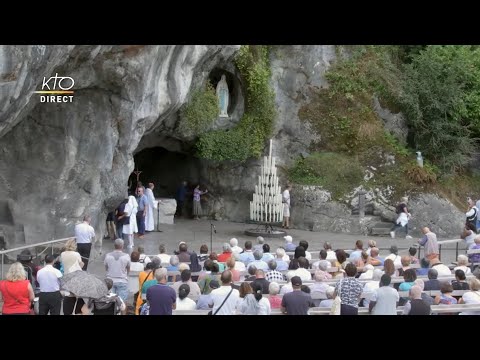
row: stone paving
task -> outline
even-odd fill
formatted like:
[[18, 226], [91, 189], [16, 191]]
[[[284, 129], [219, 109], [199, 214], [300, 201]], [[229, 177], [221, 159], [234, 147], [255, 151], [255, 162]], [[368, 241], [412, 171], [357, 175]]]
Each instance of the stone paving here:
[[[147, 233], [143, 239], [134, 239], [134, 246], [143, 245], [147, 254], [158, 254], [158, 248], [159, 244], [165, 244], [169, 254], [178, 249], [178, 242], [185, 241], [188, 245], [189, 249], [199, 253], [199, 249], [202, 244], [206, 244], [210, 251], [211, 224], [215, 225], [216, 233], [212, 230], [212, 238], [213, 250], [219, 254], [222, 250], [222, 244], [234, 236], [239, 242], [239, 246], [243, 247], [245, 241], [250, 240], [255, 244], [256, 238], [245, 235], [244, 230], [257, 227], [256, 225], [222, 221], [175, 219], [175, 225], [160, 225], [161, 232], [155, 232]], [[301, 240], [309, 241], [309, 251], [316, 252], [323, 248], [324, 242], [330, 241], [334, 249], [338, 248], [349, 249], [353, 248], [356, 240], [360, 239], [364, 241], [365, 246], [369, 239], [377, 240], [377, 246], [381, 249], [380, 256], [389, 254], [388, 249], [393, 243], [401, 249], [416, 243], [416, 238], [407, 240], [403, 237], [392, 238], [373, 236], [366, 236], [340, 233], [318, 232], [290, 229], [288, 233], [296, 244]], [[104, 238], [100, 255], [98, 246], [92, 248], [93, 263], [89, 264], [88, 271], [99, 276], [105, 276], [103, 260], [105, 254], [113, 250], [113, 241]], [[442, 250], [442, 260], [446, 262], [455, 261], [455, 251], [444, 249], [455, 249], [455, 244], [450, 244]], [[284, 244], [284, 238], [266, 238], [266, 242], [270, 245], [272, 252], [279, 246]], [[460, 243], [460, 253], [464, 253], [464, 245]], [[407, 250], [401, 250], [399, 254], [406, 254]], [[440, 238], [438, 240], [448, 240]]]

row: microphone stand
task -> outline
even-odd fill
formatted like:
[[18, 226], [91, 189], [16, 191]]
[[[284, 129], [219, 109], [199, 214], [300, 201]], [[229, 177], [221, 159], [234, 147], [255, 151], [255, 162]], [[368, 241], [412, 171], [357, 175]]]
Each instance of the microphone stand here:
[[214, 251], [212, 250], [213, 244], [213, 233], [214, 231], [216, 235], [216, 231], [217, 232], [214, 224], [213, 223], [209, 224], [211, 225], [210, 240], [210, 252]]
[[157, 205], [157, 230], [155, 231], [160, 232], [164, 232], [161, 230], [160, 229], [159, 214], [160, 210], [160, 206], [161, 200], [158, 200]]

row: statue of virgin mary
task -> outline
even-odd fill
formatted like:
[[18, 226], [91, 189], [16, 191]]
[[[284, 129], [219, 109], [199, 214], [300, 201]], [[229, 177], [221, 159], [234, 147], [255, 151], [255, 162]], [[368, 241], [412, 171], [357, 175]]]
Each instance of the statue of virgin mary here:
[[226, 80], [226, 76], [222, 75], [221, 79], [216, 88], [216, 95], [217, 95], [220, 112], [219, 116], [222, 117], [228, 117], [227, 108], [228, 110], [229, 97], [229, 93], [228, 86]]

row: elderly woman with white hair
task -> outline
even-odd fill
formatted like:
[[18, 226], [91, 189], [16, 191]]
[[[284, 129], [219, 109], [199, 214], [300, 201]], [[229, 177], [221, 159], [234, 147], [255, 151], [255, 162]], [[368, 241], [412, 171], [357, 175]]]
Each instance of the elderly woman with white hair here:
[[238, 246], [238, 240], [235, 238], [231, 238], [229, 242], [231, 247], [232, 253], [237, 253], [239, 254], [243, 252], [243, 250], [242, 248]]
[[[179, 263], [180, 265], [179, 259], [177, 255], [172, 255], [170, 259], [170, 267], [169, 265], [166, 269], [168, 272], [179, 271]], [[181, 280], [179, 278], [179, 277], [168, 276], [168, 282], [173, 282]]]
[[[285, 295], [283, 294], [289, 293], [293, 291], [293, 287], [291, 281], [291, 277], [288, 276], [288, 274], [286, 275], [287, 279], [287, 283], [282, 286], [280, 290], [280, 295]], [[294, 275], [293, 273], [293, 275], [291, 274], [292, 278]]]
[[290, 260], [288, 254], [287, 256], [285, 250], [283, 247], [279, 247], [276, 251], [276, 259], [275, 259], [277, 263], [277, 271], [284, 271], [288, 270], [288, 265]]
[[368, 250], [367, 248], [366, 253], [369, 255], [367, 256], [371, 256], [371, 252], [372, 248], [376, 248], [376, 241], [374, 240], [368, 240]]
[[368, 264], [363, 267], [364, 271], [359, 277], [359, 279], [364, 280], [368, 280], [373, 278], [373, 273], [375, 269], [374, 269], [373, 265], [369, 264]]
[[364, 285], [362, 293], [366, 296], [363, 299], [363, 306], [368, 307], [371, 299], [374, 293], [379, 287], [379, 282], [383, 273], [383, 271], [379, 269], [374, 269], [372, 273], [371, 281], [366, 282]]
[[219, 254], [217, 258], [218, 262], [222, 262], [223, 263], [227, 262], [227, 260], [233, 256], [231, 247], [229, 243], [224, 243], [222, 247], [223, 251], [221, 254]]
[[[480, 280], [475, 278], [471, 278], [469, 282], [470, 291], [464, 293], [462, 297], [459, 301], [458, 303], [461, 304], [480, 304]], [[460, 315], [480, 315], [480, 311], [468, 311], [460, 313]]]
[[26, 315], [30, 314], [31, 305], [34, 299], [34, 292], [31, 283], [27, 278], [25, 270], [23, 266], [20, 262], [15, 262], [10, 267], [6, 275], [6, 280], [0, 281], [0, 288], [1, 300], [3, 301], [2, 314], [5, 315]]
[[258, 236], [256, 240], [257, 240], [257, 244], [254, 245], [253, 250], [254, 251], [256, 250], [263, 251], [263, 244], [265, 243], [265, 239], [261, 236]]
[[319, 298], [327, 299], [327, 292], [335, 289], [324, 281], [331, 279], [331, 275], [326, 272], [322, 270], [317, 270], [314, 277], [316, 282], [310, 287], [311, 291], [311, 295], [316, 294], [319, 299], [313, 299], [315, 306], [319, 306], [321, 299]]
[[246, 267], [244, 263], [240, 260], [240, 254], [235, 252], [233, 253], [233, 257], [235, 261], [234, 269], [240, 272], [240, 273], [246, 271]]
[[457, 259], [457, 266], [453, 269], [454, 271], [459, 270], [463, 270], [466, 276], [467, 275], [471, 274], [471, 269], [467, 266], [468, 264], [468, 257], [465, 255], [459, 255]]
[[269, 297], [268, 299], [270, 303], [271, 307], [271, 309], [280, 309], [281, 305], [282, 298], [278, 295], [280, 291], [280, 287], [278, 283], [276, 282], [271, 282], [269, 285]]
[[324, 280], [328, 280], [332, 279], [332, 274], [328, 272], [328, 268], [332, 267], [330, 266], [328, 266], [324, 263], [319, 263], [318, 266], [318, 268], [315, 273], [315, 279], [317, 275], [317, 272], [321, 271], [321, 276], [322, 276], [326, 279]]

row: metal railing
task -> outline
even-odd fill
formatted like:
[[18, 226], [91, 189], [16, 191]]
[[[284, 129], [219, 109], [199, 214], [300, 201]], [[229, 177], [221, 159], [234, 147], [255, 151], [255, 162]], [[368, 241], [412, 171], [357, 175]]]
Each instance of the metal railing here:
[[[22, 246], [11, 249], [6, 250], [2, 250], [0, 251], [1, 259], [1, 279], [5, 278], [4, 277], [4, 273], [5, 255], [9, 253], [20, 251], [25, 249], [34, 248], [47, 245], [47, 247], [44, 251], [48, 249], [48, 245], [51, 245], [62, 242], [65, 242], [71, 239], [75, 239], [75, 237], [70, 237], [68, 238], [56, 239], [54, 240], [43, 242], [32, 244]], [[55, 247], [51, 246], [51, 254], [53, 255], [54, 248]]]
[[[461, 243], [465, 241], [462, 239], [451, 239], [449, 240], [443, 240], [436, 242], [438, 243], [439, 253], [439, 258], [441, 261], [442, 251], [442, 246], [444, 245], [451, 244], [455, 244], [455, 248], [453, 249], [449, 248], [445, 249], [444, 247], [443, 251], [448, 251], [455, 250], [456, 253], [455, 258], [456, 259], [458, 258], [459, 250], [459, 243]], [[418, 250], [418, 258], [421, 258], [421, 251], [423, 247], [417, 243], [405, 248], [398, 248], [399, 252], [402, 251], [408, 251], [409, 248], [413, 246], [417, 248]], [[379, 250], [390, 250], [390, 248], [388, 248], [380, 247]]]

